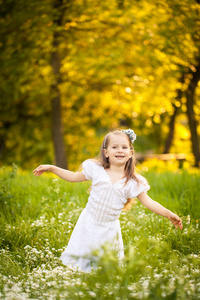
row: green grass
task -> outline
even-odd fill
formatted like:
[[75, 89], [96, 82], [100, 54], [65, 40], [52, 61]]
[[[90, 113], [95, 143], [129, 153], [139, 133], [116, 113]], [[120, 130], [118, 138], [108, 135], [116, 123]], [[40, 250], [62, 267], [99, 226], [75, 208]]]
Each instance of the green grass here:
[[[125, 249], [125, 258], [122, 264], [118, 262], [114, 253], [108, 253], [105, 248], [105, 254], [99, 261], [99, 269], [90, 273], [83, 273], [64, 267], [59, 259], [61, 253], [67, 244], [80, 213], [87, 201], [88, 195], [87, 191], [90, 185], [88, 182], [72, 184], [51, 176], [34, 177], [32, 173], [19, 171], [15, 165], [13, 169], [3, 168], [0, 173], [0, 227], [1, 231], [0, 240], [1, 245], [0, 256], [0, 298], [7, 299], [125, 299], [200, 299], [200, 249], [199, 245], [200, 233], [198, 225], [200, 220], [200, 200], [199, 196], [200, 172], [173, 171], [157, 172], [152, 169], [143, 174], [149, 181], [151, 188], [148, 194], [155, 200], [179, 215], [183, 218], [184, 230], [176, 230], [168, 220], [154, 214], [137, 202], [130, 211], [121, 213], [120, 219]], [[185, 219], [190, 215], [190, 223]]]

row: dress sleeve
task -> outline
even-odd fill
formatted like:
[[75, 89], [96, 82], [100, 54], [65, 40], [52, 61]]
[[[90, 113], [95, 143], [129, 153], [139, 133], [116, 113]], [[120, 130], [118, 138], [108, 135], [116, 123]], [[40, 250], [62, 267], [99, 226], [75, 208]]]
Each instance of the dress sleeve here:
[[95, 162], [91, 160], [87, 160], [82, 163], [82, 168], [83, 168], [82, 172], [88, 180], [92, 180], [94, 175], [94, 166]]
[[129, 192], [129, 198], [134, 198], [136, 197], [143, 192], [147, 193], [147, 192], [150, 188], [150, 187], [147, 181], [143, 176], [139, 175], [137, 175], [137, 177], [139, 180], [139, 182], [134, 181], [134, 184], [131, 184]]

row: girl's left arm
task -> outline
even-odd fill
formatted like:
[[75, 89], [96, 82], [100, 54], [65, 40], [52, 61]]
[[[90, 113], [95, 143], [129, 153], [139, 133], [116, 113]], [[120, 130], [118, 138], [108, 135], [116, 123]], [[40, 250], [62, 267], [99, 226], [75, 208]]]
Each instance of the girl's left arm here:
[[151, 199], [147, 194], [143, 192], [144, 193], [139, 194], [137, 198], [138, 198], [141, 203], [146, 207], [155, 213], [167, 218], [174, 224], [177, 229], [177, 225], [181, 230], [183, 228], [182, 221], [177, 215], [173, 213], [169, 210], [164, 207], [157, 202]]

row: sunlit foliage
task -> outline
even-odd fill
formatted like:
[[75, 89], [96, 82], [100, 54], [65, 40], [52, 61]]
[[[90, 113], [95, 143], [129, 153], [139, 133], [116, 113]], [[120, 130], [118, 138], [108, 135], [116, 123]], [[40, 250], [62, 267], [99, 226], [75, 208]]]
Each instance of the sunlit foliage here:
[[[190, 82], [190, 70], [195, 71], [200, 43], [199, 34], [199, 5], [195, 0], [125, 1], [63, 1], [64, 19], [62, 26], [56, 28], [54, 22], [53, 0], [45, 1], [32, 0], [28, 1], [1, 1], [1, 25], [2, 32], [1, 45], [1, 113], [0, 134], [2, 146], [2, 156], [4, 163], [16, 162], [26, 167], [41, 160], [45, 162], [52, 162], [54, 158], [51, 131], [51, 100], [50, 88], [54, 80], [50, 64], [53, 34], [56, 30], [60, 32], [60, 42], [58, 52], [60, 56], [62, 81], [59, 85], [62, 105], [63, 130], [69, 166], [74, 169], [86, 158], [97, 155], [102, 137], [108, 130], [119, 127], [132, 127], [138, 135], [136, 150], [141, 152], [147, 150], [154, 152], [162, 152], [169, 129], [168, 125], [172, 114], [174, 105], [180, 108], [181, 117], [178, 118], [172, 152], [191, 152], [190, 134], [187, 123], [185, 97], [177, 101], [177, 88], [185, 92]], [[199, 104], [199, 85], [196, 94], [195, 112], [198, 122], [200, 117]], [[184, 72], [185, 82], [180, 84], [180, 78]]]

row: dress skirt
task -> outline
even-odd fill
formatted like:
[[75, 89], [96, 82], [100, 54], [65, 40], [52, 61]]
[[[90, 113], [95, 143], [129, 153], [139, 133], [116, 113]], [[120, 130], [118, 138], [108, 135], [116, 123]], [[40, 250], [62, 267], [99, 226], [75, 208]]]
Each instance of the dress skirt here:
[[124, 250], [121, 232], [120, 224], [118, 219], [114, 220], [115, 221], [102, 222], [95, 220], [93, 216], [87, 211], [86, 207], [82, 212], [78, 220], [70, 238], [69, 242], [67, 247], [61, 256], [63, 264], [71, 267], [80, 269], [80, 270], [88, 272], [95, 268], [95, 262], [100, 255], [103, 254], [103, 246], [107, 244], [111, 246], [111, 250], [117, 251], [119, 259], [124, 258]]

